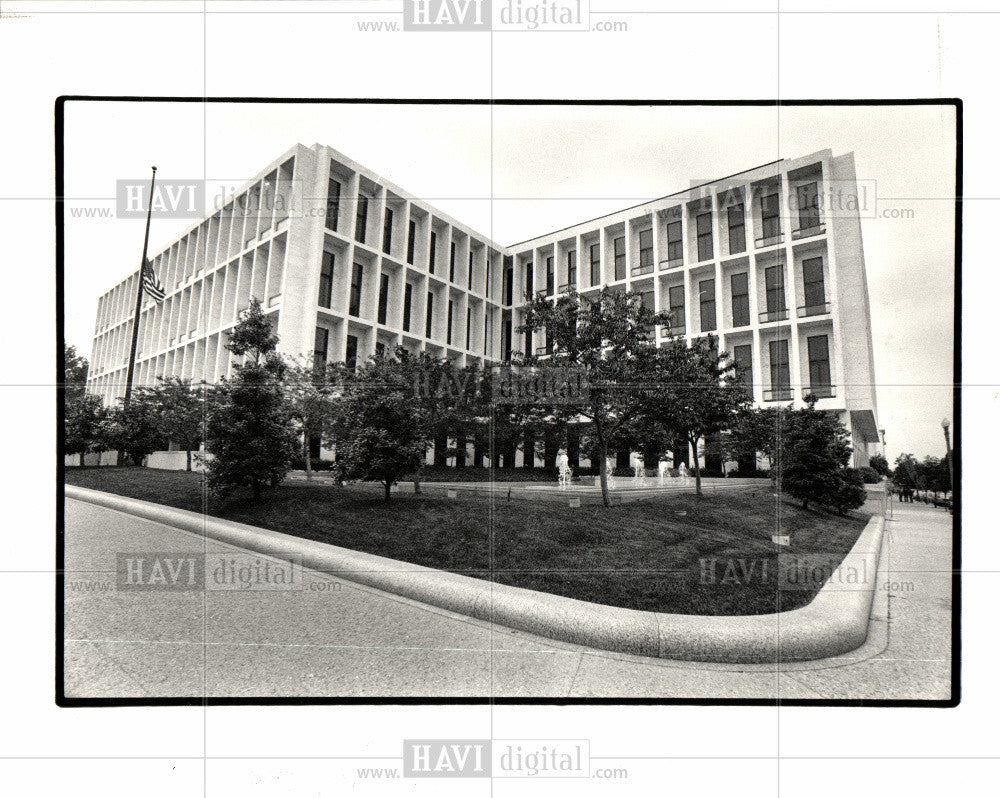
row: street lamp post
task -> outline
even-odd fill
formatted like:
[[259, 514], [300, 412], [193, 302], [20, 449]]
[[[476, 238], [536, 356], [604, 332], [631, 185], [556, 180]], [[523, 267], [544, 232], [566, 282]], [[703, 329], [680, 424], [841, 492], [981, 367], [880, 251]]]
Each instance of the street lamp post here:
[[954, 479], [953, 472], [952, 453], [950, 435], [950, 423], [948, 419], [944, 418], [941, 423], [946, 443], [946, 452], [949, 471], [949, 483], [952, 494], [952, 501], [954, 501]]

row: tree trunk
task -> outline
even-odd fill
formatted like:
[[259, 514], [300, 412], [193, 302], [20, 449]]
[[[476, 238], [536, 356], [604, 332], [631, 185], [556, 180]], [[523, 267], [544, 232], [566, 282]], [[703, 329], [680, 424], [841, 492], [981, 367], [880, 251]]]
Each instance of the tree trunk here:
[[192, 453], [190, 447], [186, 451], [186, 471], [191, 472], [192, 470]]
[[700, 461], [698, 454], [698, 439], [696, 436], [692, 442], [696, 489], [696, 495], [700, 497], [702, 496]]
[[307, 480], [311, 481], [312, 479], [311, 455], [309, 441], [307, 436], [305, 451], [305, 468]]
[[414, 476], [413, 482], [414, 484], [414, 494], [421, 494], [420, 475], [420, 470], [418, 469]]
[[387, 480], [384, 483], [384, 496], [385, 502], [389, 502], [391, 498], [391, 481]]
[[79, 457], [79, 463], [81, 468], [85, 468], [85, 452], [80, 452]]
[[598, 438], [600, 483], [603, 503], [605, 507], [610, 507], [610, 502], [607, 477], [607, 445], [604, 437], [603, 426], [600, 421], [599, 417], [595, 417], [595, 426]]

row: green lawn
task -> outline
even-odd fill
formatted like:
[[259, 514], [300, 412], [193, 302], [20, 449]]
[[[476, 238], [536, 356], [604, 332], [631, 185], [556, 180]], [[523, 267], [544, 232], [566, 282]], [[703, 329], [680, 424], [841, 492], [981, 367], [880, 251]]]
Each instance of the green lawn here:
[[[410, 485], [401, 485], [386, 505], [379, 485], [359, 484], [339, 488], [326, 484], [287, 483], [268, 493], [257, 507], [244, 497], [221, 501], [204, 492], [198, 473], [130, 468], [66, 468], [67, 483], [197, 511], [344, 547], [391, 557], [508, 584], [634, 609], [693, 614], [733, 615], [766, 613], [799, 607], [811, 600], [816, 590], [779, 590], [776, 585], [777, 561], [771, 534], [792, 534], [792, 553], [824, 563], [838, 562], [854, 543], [876, 504], [842, 518], [820, 511], [804, 511], [795, 504], [775, 499], [768, 484], [752, 491], [708, 494], [701, 500], [692, 495], [673, 495], [639, 500], [608, 508], [590, 502], [574, 509], [563, 499], [493, 496], [464, 491], [454, 500], [436, 490], [415, 496]], [[714, 585], [705, 577], [714, 572]]]

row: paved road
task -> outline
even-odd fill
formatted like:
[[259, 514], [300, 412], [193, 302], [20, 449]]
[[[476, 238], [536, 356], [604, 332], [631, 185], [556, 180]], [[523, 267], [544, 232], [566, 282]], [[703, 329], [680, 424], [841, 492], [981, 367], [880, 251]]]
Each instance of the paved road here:
[[775, 667], [684, 663], [602, 652], [506, 629], [307, 570], [300, 590], [119, 591], [115, 589], [115, 552], [207, 552], [208, 572], [224, 561], [252, 562], [260, 556], [159, 524], [82, 502], [66, 500], [65, 689], [68, 696], [104, 697], [223, 696], [418, 696], [663, 697], [943, 699], [950, 695], [950, 515], [920, 504], [895, 505], [895, 519], [888, 523], [881, 573], [868, 643], [853, 654], [828, 660]]

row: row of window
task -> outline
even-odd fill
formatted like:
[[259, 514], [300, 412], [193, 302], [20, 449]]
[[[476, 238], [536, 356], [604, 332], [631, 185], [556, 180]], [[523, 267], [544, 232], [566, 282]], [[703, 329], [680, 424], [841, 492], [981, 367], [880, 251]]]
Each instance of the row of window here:
[[[331, 177], [329, 181], [326, 220], [326, 227], [334, 232], [338, 231], [339, 208], [342, 186], [339, 181]], [[366, 195], [359, 194], [356, 208], [354, 238], [361, 243], [366, 243], [369, 199]], [[382, 251], [387, 255], [391, 253], [394, 224], [394, 210], [386, 206], [384, 213], [382, 236]], [[408, 225], [406, 251], [406, 261], [412, 265], [415, 261], [417, 225], [415, 219], [410, 219]], [[429, 272], [434, 275], [437, 258], [437, 232], [432, 230], [430, 234], [429, 251]], [[454, 283], [456, 270], [456, 242], [450, 242], [449, 281]], [[467, 289], [471, 291], [473, 283], [473, 265], [474, 255], [470, 248], [468, 256]], [[486, 265], [486, 291], [489, 296], [489, 263]]]
[[[831, 374], [828, 339], [827, 335], [807, 336], [807, 352], [809, 372], [809, 386], [803, 390], [805, 394], [811, 393], [818, 398], [834, 396], [834, 387], [831, 382]], [[790, 377], [788, 339], [781, 339], [768, 342], [770, 388], [764, 391], [764, 399], [770, 401], [788, 401], [792, 399], [791, 381]], [[752, 383], [752, 344], [734, 345], [732, 352], [737, 378], [741, 380], [749, 387]]]

